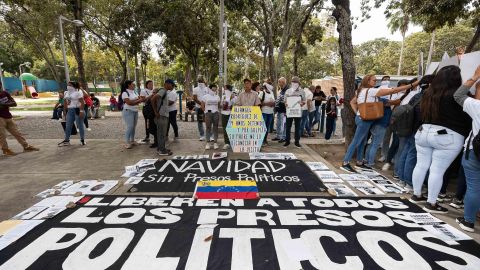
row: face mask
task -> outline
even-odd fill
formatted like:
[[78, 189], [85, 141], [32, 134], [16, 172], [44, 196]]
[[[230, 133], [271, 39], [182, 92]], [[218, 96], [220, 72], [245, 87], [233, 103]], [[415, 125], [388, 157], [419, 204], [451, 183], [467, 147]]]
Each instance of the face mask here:
[[292, 82], [291, 85], [292, 89], [296, 89], [295, 90], [299, 88], [299, 84], [295, 82]]
[[75, 88], [71, 86], [67, 86], [67, 91], [75, 91], [76, 89]]
[[390, 81], [382, 81], [381, 84], [383, 86], [388, 86], [390, 83]]
[[198, 83], [198, 85], [200, 88], [204, 88], [207, 86], [203, 83]]

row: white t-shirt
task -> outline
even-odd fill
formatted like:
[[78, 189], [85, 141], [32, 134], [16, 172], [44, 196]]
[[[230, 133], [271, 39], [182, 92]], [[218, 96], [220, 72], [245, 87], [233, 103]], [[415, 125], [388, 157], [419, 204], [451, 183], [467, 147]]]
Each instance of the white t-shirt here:
[[[259, 94], [259, 98], [262, 102], [262, 99], [264, 99], [263, 102], [275, 102], [275, 98], [273, 94], [273, 92], [268, 93], [265, 91], [261, 91]], [[274, 107], [266, 106], [261, 106], [262, 112], [262, 113], [267, 114], [273, 114], [274, 112]], [[265, 97], [262, 96], [265, 95]]]
[[[234, 105], [237, 99], [237, 97], [229, 90], [225, 90], [222, 96], [221, 107], [222, 107], [221, 114], [226, 115], [230, 115], [232, 106]], [[224, 110], [224, 104], [227, 103], [227, 108], [228, 109]], [[231, 96], [233, 95], [233, 97]]]
[[65, 92], [64, 99], [70, 101], [70, 104], [68, 104], [68, 108], [80, 108], [81, 103], [80, 100], [83, 99], [83, 91], [76, 89], [74, 90], [70, 90]]
[[[133, 90], [127, 89], [126, 92], [123, 92], [122, 97], [123, 100], [128, 99], [131, 101], [135, 101], [138, 100], [139, 97], [137, 93]], [[123, 107], [125, 109], [127, 109], [133, 111], [138, 111], [138, 105], [128, 105], [125, 101]]]
[[306, 100], [305, 104], [302, 106], [302, 110], [308, 110], [308, 102], [310, 99], [311, 103], [311, 107], [309, 111], [310, 112], [315, 111], [315, 108], [313, 98], [313, 93], [307, 88], [305, 88], [305, 92]]
[[[468, 113], [469, 115], [472, 119], [472, 134], [471, 132], [469, 136], [465, 141], [465, 147], [467, 147], [468, 142], [470, 138], [471, 135], [475, 136], [479, 134], [480, 128], [480, 100], [468, 97], [465, 101], [463, 105], [463, 108], [464, 112]], [[470, 145], [470, 150], [472, 147], [472, 145]], [[472, 139], [473, 141], [473, 136]]]
[[[193, 89], [193, 95], [197, 95], [198, 100], [201, 101], [202, 101], [203, 96], [204, 96], [210, 92], [210, 89], [203, 83], [198, 83], [198, 86]], [[198, 104], [195, 105], [197, 106], [195, 107], [200, 108], [200, 105]]]
[[177, 103], [178, 97], [175, 91], [171, 90], [169, 91], [168, 92], [168, 101], [172, 101], [174, 102], [173, 104], [168, 106], [168, 108], [169, 112], [177, 110]]
[[365, 102], [365, 97], [367, 93], [367, 89], [368, 91], [368, 95], [366, 98], [366, 102], [374, 102], [378, 101], [378, 98], [376, 98], [376, 95], [380, 89], [378, 88], [363, 88], [360, 92], [357, 99], [357, 104], [360, 104]]
[[218, 105], [220, 101], [220, 97], [217, 94], [209, 93], [205, 95], [204, 95], [202, 99], [202, 100], [205, 104], [205, 113], [210, 112], [218, 112]]
[[153, 90], [147, 89], [142, 89], [140, 92], [140, 96], [147, 97], [149, 97], [151, 94], [152, 96]]
[[411, 99], [417, 94], [420, 93], [420, 89], [416, 88], [418, 89], [416, 89], [412, 91], [401, 101], [400, 105], [404, 105], [408, 104]]

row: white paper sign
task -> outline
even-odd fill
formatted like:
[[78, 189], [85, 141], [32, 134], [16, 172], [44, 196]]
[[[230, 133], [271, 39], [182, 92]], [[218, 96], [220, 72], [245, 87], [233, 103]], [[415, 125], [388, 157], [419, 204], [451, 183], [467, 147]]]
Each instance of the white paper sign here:
[[371, 179], [366, 175], [360, 174], [339, 174], [338, 176], [342, 179], [346, 181], [356, 181], [367, 180]]
[[323, 171], [330, 170], [328, 166], [321, 162], [306, 162], [306, 163], [310, 168], [311, 170], [316, 171]]
[[[476, 52], [469, 53], [463, 55], [460, 64], [461, 74], [463, 82], [465, 82], [470, 78], [472, 77], [476, 69], [480, 64], [480, 51], [476, 51]], [[475, 84], [471, 87], [470, 91], [473, 95], [475, 92]]]
[[369, 195], [384, 195], [384, 192], [383, 192], [368, 181], [352, 181], [348, 183], [350, 184], [350, 185], [364, 194]]
[[341, 197], [346, 196], [355, 196], [356, 198], [357, 194], [356, 193], [344, 184], [338, 183], [326, 183], [325, 186], [329, 189], [329, 193], [331, 191], [333, 192], [335, 196]]
[[118, 181], [116, 180], [107, 180], [103, 181], [91, 180], [85, 180], [77, 183], [65, 189], [61, 194], [66, 195], [72, 195], [80, 191], [82, 195], [100, 195], [104, 194], [117, 185]]
[[331, 171], [315, 171], [315, 174], [320, 178], [322, 182], [327, 183], [343, 183], [343, 181], [335, 172]]
[[288, 96], [290, 97], [286, 97], [286, 103], [287, 105], [286, 110], [286, 114], [288, 118], [299, 117], [303, 116], [302, 115], [302, 110], [300, 102], [301, 102], [301, 97], [299, 96]]
[[286, 160], [297, 159], [295, 155], [292, 153], [271, 153], [259, 152], [255, 152], [253, 153], [249, 153], [249, 156], [251, 160], [263, 160], [265, 159], [270, 160], [275, 159]]

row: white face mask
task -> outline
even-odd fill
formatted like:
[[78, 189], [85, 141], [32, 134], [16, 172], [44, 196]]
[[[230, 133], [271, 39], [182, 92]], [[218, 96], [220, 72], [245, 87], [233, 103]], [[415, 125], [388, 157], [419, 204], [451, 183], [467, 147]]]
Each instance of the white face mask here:
[[383, 86], [388, 86], [390, 83], [390, 81], [386, 80], [388, 81], [382, 81], [381, 84]]
[[299, 83], [293, 82], [291, 84], [291, 88], [295, 90], [297, 90], [299, 87]]
[[67, 91], [76, 91], [76, 89], [75, 88], [71, 86], [67, 86]]

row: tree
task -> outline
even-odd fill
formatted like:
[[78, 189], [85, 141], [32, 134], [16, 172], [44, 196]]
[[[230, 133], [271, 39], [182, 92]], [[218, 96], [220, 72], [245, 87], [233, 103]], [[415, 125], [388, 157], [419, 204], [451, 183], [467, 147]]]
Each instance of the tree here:
[[[78, 26], [73, 26], [74, 30], [74, 37], [72, 41], [68, 32], [66, 32], [66, 39], [70, 45], [70, 47], [75, 57], [77, 64], [77, 69], [79, 77], [79, 81], [84, 88], [84, 89], [88, 89], [88, 85], [86, 79], [84, 64], [83, 51], [83, 31], [82, 27]], [[75, 20], [83, 21], [83, 7], [82, 0], [65, 0], [63, 1], [66, 5], [67, 10], [72, 14]]]
[[345, 130], [346, 144], [348, 145], [353, 137], [354, 133], [355, 125], [354, 119], [355, 115], [350, 105], [350, 101], [354, 97], [355, 89], [355, 70], [354, 55], [352, 41], [352, 27], [350, 5], [350, 0], [332, 0], [332, 4], [334, 5], [333, 16], [337, 22], [337, 30], [339, 34], [339, 50], [341, 59], [343, 76], [345, 108], [341, 116]]
[[365, 42], [361, 44], [354, 47], [355, 57], [355, 61], [357, 69], [357, 74], [387, 74], [384, 69], [384, 63], [377, 60], [380, 54], [385, 48], [391, 44], [391, 42], [385, 38], [378, 38], [373, 40]]
[[408, 31], [409, 25], [411, 21], [410, 15], [405, 12], [402, 4], [400, 3], [397, 8], [392, 11], [386, 12], [388, 21], [388, 26], [392, 33], [392, 34], [397, 31], [401, 31], [400, 32], [402, 36], [402, 41], [400, 50], [400, 54], [398, 66], [397, 75], [401, 75], [402, 64], [403, 60], [404, 46], [406, 32]]
[[322, 39], [324, 29], [320, 24], [319, 20], [315, 18], [309, 21], [310, 13], [308, 13], [305, 17], [300, 26], [296, 34], [295, 43], [293, 51], [293, 74], [298, 76], [298, 59], [307, 55], [307, 48], [304, 44], [305, 42], [309, 45], [315, 45], [316, 41], [321, 41]]

